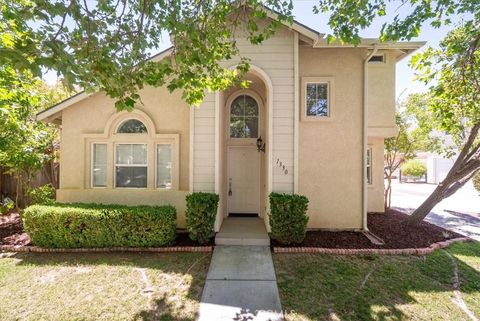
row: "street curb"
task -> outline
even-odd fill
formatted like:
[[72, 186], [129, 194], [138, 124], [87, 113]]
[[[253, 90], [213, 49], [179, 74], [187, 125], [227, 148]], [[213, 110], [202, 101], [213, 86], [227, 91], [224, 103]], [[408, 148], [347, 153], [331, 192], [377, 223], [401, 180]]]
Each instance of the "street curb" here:
[[419, 255], [421, 256], [431, 254], [434, 250], [445, 248], [456, 242], [468, 242], [473, 240], [467, 237], [466, 237], [462, 237], [434, 243], [428, 247], [422, 248], [391, 249], [337, 249], [314, 247], [273, 247], [273, 253], [312, 253], [319, 254], [342, 255]]

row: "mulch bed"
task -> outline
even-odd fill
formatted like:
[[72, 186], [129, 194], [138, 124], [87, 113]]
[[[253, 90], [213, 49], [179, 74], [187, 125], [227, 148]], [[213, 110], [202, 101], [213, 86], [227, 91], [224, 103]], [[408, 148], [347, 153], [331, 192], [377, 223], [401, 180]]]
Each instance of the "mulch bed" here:
[[17, 212], [11, 212], [11, 213], [0, 216], [0, 245], [11, 245], [20, 246], [31, 245], [31, 241], [28, 235], [24, 231], [22, 222], [20, 217]]
[[[1, 216], [0, 217], [0, 245], [25, 246], [32, 245], [30, 238], [24, 231], [22, 222], [20, 216], [17, 212], [14, 212]], [[172, 247], [187, 247], [210, 246], [214, 246], [214, 238], [211, 238], [207, 244], [200, 245], [196, 242], [191, 240], [186, 232], [179, 232], [177, 236], [176, 240]]]
[[[336, 249], [396, 249], [419, 248], [429, 247], [431, 244], [461, 237], [458, 233], [453, 232], [434, 225], [427, 222], [423, 222], [416, 226], [407, 226], [407, 221], [408, 215], [392, 209], [383, 214], [368, 213], [368, 226], [370, 231], [384, 241], [385, 245], [374, 245], [362, 232], [337, 231], [339, 232], [327, 231], [308, 231], [305, 240], [300, 244], [286, 246], [272, 240], [272, 247], [296, 247]], [[18, 213], [13, 212], [6, 215], [0, 216], [0, 245], [25, 246], [32, 245], [29, 237], [23, 230], [23, 226], [20, 217]], [[190, 240], [187, 233], [178, 233], [175, 244], [171, 247], [198, 247], [200, 244]], [[214, 246], [214, 238], [212, 238], [205, 246]]]
[[362, 232], [356, 232], [340, 231], [336, 232], [326, 231], [308, 231], [305, 240], [300, 244], [286, 246], [272, 240], [272, 246], [277, 247], [313, 247], [335, 249], [394, 249], [423, 248], [428, 247], [434, 243], [456, 238], [462, 237], [462, 235], [442, 228], [424, 221], [416, 226], [407, 226], [407, 221], [408, 215], [398, 211], [390, 209], [384, 213], [368, 213], [368, 229], [375, 235], [382, 239], [386, 243], [383, 245], [374, 245]]

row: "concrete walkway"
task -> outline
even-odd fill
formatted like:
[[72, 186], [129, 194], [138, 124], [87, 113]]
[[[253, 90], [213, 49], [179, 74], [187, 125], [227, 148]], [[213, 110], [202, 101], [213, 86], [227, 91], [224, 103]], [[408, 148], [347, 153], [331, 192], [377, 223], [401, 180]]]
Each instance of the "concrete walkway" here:
[[216, 246], [214, 251], [200, 305], [199, 317], [200, 321], [240, 320], [265, 321], [269, 320], [274, 321], [283, 320], [280, 301], [270, 249], [266, 246], [248, 246], [228, 245], [226, 246]]

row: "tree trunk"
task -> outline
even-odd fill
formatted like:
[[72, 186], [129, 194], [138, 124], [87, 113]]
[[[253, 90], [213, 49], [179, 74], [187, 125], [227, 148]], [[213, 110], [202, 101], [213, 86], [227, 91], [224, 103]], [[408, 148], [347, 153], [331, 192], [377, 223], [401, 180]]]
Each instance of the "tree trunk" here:
[[412, 214], [409, 218], [409, 224], [415, 225], [420, 223], [430, 212], [436, 205], [444, 199], [450, 197], [455, 193], [468, 182], [471, 178], [478, 170], [478, 169], [467, 175], [462, 178], [452, 178], [448, 173], [445, 180], [440, 184], [437, 187], [433, 192]]
[[391, 178], [391, 174], [389, 175], [387, 175], [387, 185], [385, 188], [385, 193], [384, 198], [385, 196], [384, 203], [384, 207], [385, 209], [389, 209], [391, 205], [391, 183], [392, 179]]
[[440, 201], [446, 197], [444, 195], [447, 190], [446, 186], [440, 185], [439, 184], [435, 190], [432, 193], [411, 215], [409, 218], [409, 224], [415, 225], [420, 223]]

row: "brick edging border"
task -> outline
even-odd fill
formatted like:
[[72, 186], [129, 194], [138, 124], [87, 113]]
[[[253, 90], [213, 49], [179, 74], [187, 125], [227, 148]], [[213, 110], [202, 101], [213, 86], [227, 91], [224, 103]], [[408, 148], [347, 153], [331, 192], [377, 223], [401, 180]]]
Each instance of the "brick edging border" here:
[[168, 247], [155, 247], [141, 248], [123, 247], [101, 248], [45, 248], [34, 246], [20, 246], [4, 245], [0, 245], [0, 252], [22, 252], [45, 253], [91, 253], [122, 252], [149, 252], [156, 253], [179, 252], [213, 252], [213, 246], [187, 246], [178, 247], [180, 246]]
[[438, 249], [442, 249], [447, 247], [456, 242], [467, 242], [472, 240], [467, 237], [462, 237], [434, 243], [428, 247], [422, 248], [391, 249], [337, 249], [313, 247], [273, 247], [273, 253], [315, 253], [320, 254], [343, 255], [427, 255]]

